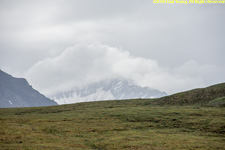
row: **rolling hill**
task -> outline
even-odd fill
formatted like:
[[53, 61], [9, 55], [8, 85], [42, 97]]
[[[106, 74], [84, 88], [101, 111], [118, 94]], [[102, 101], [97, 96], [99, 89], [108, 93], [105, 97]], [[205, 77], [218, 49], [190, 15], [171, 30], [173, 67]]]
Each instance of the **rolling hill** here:
[[[213, 105], [213, 101], [212, 100], [219, 98], [225, 97], [225, 83], [220, 83], [222, 84], [219, 84], [204, 88], [196, 89], [184, 92], [179, 93], [172, 95], [163, 97], [154, 101], [153, 104], [164, 105], [203, 105], [207, 105], [211, 100], [211, 105]], [[225, 101], [223, 101], [221, 100], [219, 104], [217, 100], [217, 106], [225, 106]]]

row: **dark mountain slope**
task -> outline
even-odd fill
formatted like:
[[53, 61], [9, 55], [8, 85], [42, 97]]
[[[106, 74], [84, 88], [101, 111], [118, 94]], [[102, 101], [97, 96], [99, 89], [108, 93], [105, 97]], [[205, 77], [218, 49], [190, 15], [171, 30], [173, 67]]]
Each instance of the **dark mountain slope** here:
[[206, 104], [213, 100], [217, 98], [224, 97], [225, 95], [225, 83], [223, 83], [215, 85], [205, 88], [196, 89], [184, 92], [179, 93], [172, 95], [160, 98], [161, 99], [157, 99], [152, 103], [156, 104], [161, 105], [183, 105], [202, 104]]
[[8, 74], [0, 70], [0, 108], [15, 107], [28, 107], [39, 106], [43, 106], [58, 105], [54, 101], [49, 99], [32, 88], [25, 79], [21, 78], [15, 78]]

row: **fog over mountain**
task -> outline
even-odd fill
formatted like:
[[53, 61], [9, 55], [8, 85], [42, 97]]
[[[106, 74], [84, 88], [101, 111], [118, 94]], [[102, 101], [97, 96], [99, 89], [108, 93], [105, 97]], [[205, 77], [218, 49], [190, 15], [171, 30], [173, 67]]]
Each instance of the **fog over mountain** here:
[[76, 88], [72, 90], [65, 92], [58, 93], [51, 97], [53, 99], [59, 104], [66, 104], [82, 102], [94, 101], [105, 100], [115, 100], [128, 99], [149, 98], [156, 98], [168, 95], [164, 92], [146, 87], [141, 87], [136, 85], [130, 80], [123, 79], [119, 78], [116, 79], [108, 80], [107, 80], [92, 84], [83, 88]]
[[58, 105], [52, 100], [51, 100], [38, 92], [39, 91], [34, 90], [31, 85], [30, 86], [26, 79], [22, 78], [15, 78], [8, 74], [0, 70], [0, 108], [15, 107], [28, 107], [41, 106], [45, 106]]
[[154, 4], [152, 0], [115, 0], [111, 1], [101, 0], [36, 0], [0, 0], [0, 68], [14, 76], [24, 78], [36, 89], [47, 96], [63, 91], [68, 91], [76, 87], [82, 88], [101, 81], [113, 79], [119, 77], [134, 81], [136, 85], [156, 89], [171, 94], [200, 87], [205, 87], [214, 84], [225, 82], [225, 65], [224, 61], [225, 51], [225, 45], [224, 41], [225, 37], [225, 4]]

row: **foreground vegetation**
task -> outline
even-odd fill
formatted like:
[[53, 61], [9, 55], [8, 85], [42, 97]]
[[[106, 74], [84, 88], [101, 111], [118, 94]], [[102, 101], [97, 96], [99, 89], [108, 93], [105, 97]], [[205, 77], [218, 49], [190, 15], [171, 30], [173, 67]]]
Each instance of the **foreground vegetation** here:
[[126, 100], [118, 101], [94, 102], [48, 107], [22, 108], [0, 109], [0, 149], [28, 149], [32, 150], [49, 149], [63, 149], [67, 150], [71, 149], [95, 149], [99, 150], [124, 149], [149, 149], [156, 150], [181, 149], [186, 150], [197, 149], [208, 150], [225, 149], [225, 107], [179, 106], [162, 106], [152, 105], [150, 100]]

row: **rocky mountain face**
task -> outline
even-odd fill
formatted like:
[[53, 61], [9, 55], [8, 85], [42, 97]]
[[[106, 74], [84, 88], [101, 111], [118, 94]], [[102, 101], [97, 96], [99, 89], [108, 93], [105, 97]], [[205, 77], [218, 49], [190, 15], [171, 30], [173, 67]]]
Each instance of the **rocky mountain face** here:
[[0, 70], [0, 108], [17, 107], [27, 107], [40, 106], [44, 106], [57, 105], [57, 103], [41, 94], [37, 91], [32, 88], [24, 78], [16, 78]]
[[56, 94], [50, 97], [53, 99], [59, 104], [67, 104], [81, 102], [93, 101], [108, 100], [115, 100], [128, 99], [149, 98], [157, 98], [168, 95], [164, 92], [146, 87], [141, 87], [136, 85], [131, 81], [130, 81], [123, 79], [115, 79], [108, 81], [104, 81], [97, 83], [91, 85], [81, 89], [80, 88], [76, 88], [70, 91]]

